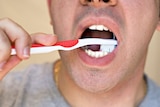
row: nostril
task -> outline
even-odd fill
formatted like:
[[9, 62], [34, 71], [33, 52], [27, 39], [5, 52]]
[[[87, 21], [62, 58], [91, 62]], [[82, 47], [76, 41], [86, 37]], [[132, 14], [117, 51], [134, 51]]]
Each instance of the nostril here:
[[81, 4], [86, 6], [87, 5], [92, 5], [97, 7], [100, 6], [105, 3], [106, 4], [111, 6], [115, 6], [117, 4], [117, 0], [80, 0], [80, 2]]
[[109, 2], [109, 0], [102, 0], [105, 2]]
[[[109, 2], [111, 0], [102, 0], [104, 2]], [[93, 0], [86, 0], [89, 2], [95, 1]], [[97, 0], [100, 2], [101, 0]]]

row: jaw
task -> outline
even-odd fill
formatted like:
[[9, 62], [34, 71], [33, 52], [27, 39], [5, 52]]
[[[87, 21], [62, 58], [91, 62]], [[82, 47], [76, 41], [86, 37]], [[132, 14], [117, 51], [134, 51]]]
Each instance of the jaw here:
[[[136, 67], [139, 62], [138, 60], [134, 61], [134, 58], [131, 58], [131, 56], [136, 57], [136, 52], [135, 54], [127, 53], [129, 51], [123, 41], [119, 32], [119, 26], [114, 23], [115, 22], [103, 20], [103, 18], [100, 18], [99, 21], [96, 21], [95, 20], [91, 18], [88, 19], [86, 19], [80, 23], [77, 29], [77, 34], [76, 39], [83, 38], [87, 37], [84, 35], [83, 37], [83, 33], [91, 26], [96, 24], [97, 26], [97, 22], [99, 22], [98, 25], [103, 25], [108, 28], [114, 33], [116, 37], [118, 42], [118, 46], [110, 53], [102, 57], [97, 58], [93, 56], [88, 55], [84, 50], [80, 48], [69, 52], [60, 52], [63, 60], [65, 59], [65, 68], [69, 74], [70, 79], [71, 77], [72, 82], [74, 82], [78, 88], [81, 88], [87, 91], [96, 93], [97, 92], [101, 92], [112, 89], [112, 88], [117, 86], [117, 84], [118, 84], [125, 79], [134, 72], [135, 69], [132, 67]], [[102, 34], [102, 36], [95, 36], [99, 38], [110, 39], [110, 36], [105, 36], [105, 34]], [[100, 31], [96, 31], [96, 35], [101, 32]], [[88, 37], [95, 37], [94, 34], [90, 36]], [[91, 30], [89, 33], [92, 32]], [[130, 56], [128, 55], [131, 54]]]

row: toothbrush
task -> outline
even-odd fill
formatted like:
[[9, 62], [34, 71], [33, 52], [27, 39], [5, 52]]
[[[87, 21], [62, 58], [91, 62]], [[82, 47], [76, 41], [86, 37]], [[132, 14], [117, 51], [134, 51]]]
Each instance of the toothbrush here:
[[[104, 45], [113, 46], [117, 46], [117, 42], [116, 40], [108, 39], [92, 38], [86, 38], [84, 39], [73, 40], [63, 41], [57, 42], [57, 43], [51, 46], [46, 46], [39, 44], [33, 44], [31, 47], [30, 54], [34, 54], [47, 53], [58, 50], [70, 51], [71, 50], [82, 47], [88, 45]], [[12, 46], [11, 55], [16, 55], [16, 51], [14, 46]]]

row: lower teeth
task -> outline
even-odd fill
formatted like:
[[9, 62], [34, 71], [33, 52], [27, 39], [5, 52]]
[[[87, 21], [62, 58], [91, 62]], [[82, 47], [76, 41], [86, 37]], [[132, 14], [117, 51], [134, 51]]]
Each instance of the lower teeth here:
[[105, 56], [112, 52], [113, 52], [113, 51], [116, 47], [117, 46], [109, 45], [101, 45], [100, 47], [100, 51], [93, 51], [90, 49], [84, 49], [86, 54], [92, 57], [96, 58], [100, 58]]
[[108, 53], [109, 52], [96, 51], [89, 50], [85, 50], [86, 53], [90, 56], [95, 58], [99, 58], [107, 55]]

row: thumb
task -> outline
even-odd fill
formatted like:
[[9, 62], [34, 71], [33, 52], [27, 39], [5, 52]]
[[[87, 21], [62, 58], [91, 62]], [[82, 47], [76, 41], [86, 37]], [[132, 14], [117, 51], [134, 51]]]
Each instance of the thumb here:
[[45, 45], [49, 45], [47, 46], [55, 44], [57, 41], [57, 36], [52, 34], [38, 33], [33, 33], [35, 34], [31, 34], [32, 42], [33, 43]]

